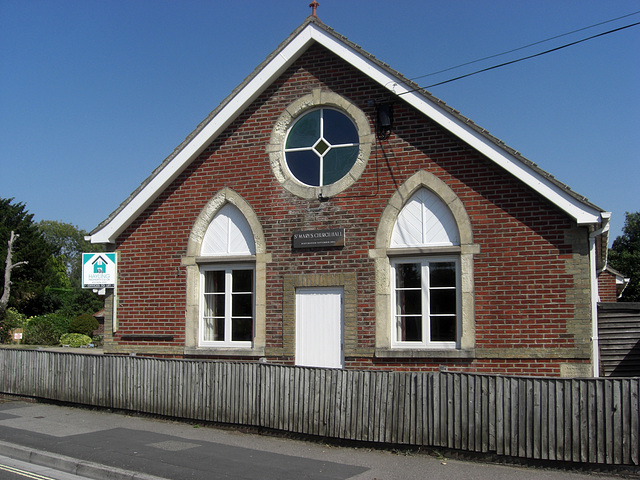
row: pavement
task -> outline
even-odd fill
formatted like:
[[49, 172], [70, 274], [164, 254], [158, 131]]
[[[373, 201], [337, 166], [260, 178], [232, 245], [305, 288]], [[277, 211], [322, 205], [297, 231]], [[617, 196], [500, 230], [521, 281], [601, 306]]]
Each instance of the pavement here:
[[[563, 479], [572, 480], [592, 480], [622, 477], [614, 474], [507, 465], [451, 459], [437, 453], [425, 453], [407, 450], [389, 450], [373, 449], [368, 446], [346, 446], [330, 445], [317, 440], [308, 440], [261, 434], [246, 429], [197, 425], [166, 419], [126, 414], [120, 412], [38, 403], [12, 396], [0, 396], [0, 455], [93, 479], [124, 480], [200, 479], [321, 480], [410, 480], [414, 479], [465, 480], [510, 480], [514, 478], [537, 480]], [[629, 471], [624, 476], [634, 476]]]

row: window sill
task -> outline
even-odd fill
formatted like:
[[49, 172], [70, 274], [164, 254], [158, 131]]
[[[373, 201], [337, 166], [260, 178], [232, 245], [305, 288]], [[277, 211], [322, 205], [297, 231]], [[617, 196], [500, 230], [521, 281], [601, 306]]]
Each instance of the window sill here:
[[475, 348], [469, 349], [399, 349], [377, 348], [375, 351], [375, 357], [380, 358], [432, 358], [455, 359], [472, 359], [476, 357], [476, 353]]
[[262, 357], [265, 355], [264, 348], [237, 348], [229, 347], [225, 348], [219, 347], [185, 347], [184, 352], [185, 355], [198, 356], [215, 356], [238, 357]]
[[200, 265], [204, 265], [222, 263], [226, 264], [231, 263], [251, 263], [256, 261], [256, 255], [225, 255], [227, 256], [219, 255], [221, 256], [216, 256], [196, 257], [195, 260], [196, 264]]

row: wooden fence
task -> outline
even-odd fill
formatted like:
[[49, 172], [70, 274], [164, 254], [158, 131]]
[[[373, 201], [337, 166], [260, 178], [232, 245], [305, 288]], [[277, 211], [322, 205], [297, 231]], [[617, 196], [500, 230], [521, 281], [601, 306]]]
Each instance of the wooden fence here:
[[640, 376], [640, 303], [630, 302], [619, 302], [615, 303], [598, 303], [598, 324], [601, 367], [602, 373], [606, 376]]
[[533, 459], [615, 465], [640, 465], [639, 378], [566, 379], [494, 376], [454, 373], [379, 372], [323, 369], [234, 362], [175, 360], [134, 357], [81, 355], [22, 350], [0, 349], [0, 392], [10, 394], [204, 421], [253, 426], [332, 438], [403, 445], [418, 445]]

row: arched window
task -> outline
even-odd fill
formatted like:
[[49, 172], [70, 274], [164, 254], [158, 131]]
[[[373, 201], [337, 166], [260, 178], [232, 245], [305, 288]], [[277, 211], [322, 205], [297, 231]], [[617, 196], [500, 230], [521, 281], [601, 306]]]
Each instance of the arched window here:
[[451, 246], [460, 244], [459, 235], [456, 222], [450, 210], [439, 197], [425, 188], [421, 188], [407, 201], [399, 214], [393, 230], [391, 241], [391, 248], [431, 246]]
[[[421, 255], [391, 258], [392, 281], [392, 311], [394, 326], [392, 336], [392, 345], [401, 348], [431, 347], [454, 348], [459, 345], [460, 321], [460, 278], [459, 255], [435, 255]], [[400, 212], [394, 225], [391, 241], [391, 248], [434, 247], [459, 245], [459, 236], [454, 217], [442, 200], [429, 190], [421, 187], [406, 203]]]
[[374, 250], [369, 255], [375, 260], [376, 282], [376, 357], [408, 357], [473, 358], [475, 351], [473, 256], [479, 248], [474, 244], [470, 220], [461, 201], [452, 189], [435, 175], [426, 171], [418, 171], [397, 189], [391, 198], [381, 217]]
[[264, 356], [265, 338], [265, 272], [270, 256], [265, 250], [264, 235], [259, 220], [250, 205], [232, 189], [224, 188], [211, 198], [199, 214], [191, 231], [183, 263], [187, 268], [187, 300], [185, 353], [189, 355], [203, 355], [220, 354], [234, 356]]
[[[255, 263], [204, 264], [200, 269], [201, 279], [200, 325], [199, 345], [206, 346], [251, 347], [253, 336], [255, 309]], [[237, 207], [227, 203], [216, 215], [211, 222], [205, 234], [201, 249], [201, 256], [216, 256], [255, 255], [255, 244], [249, 224]]]
[[219, 211], [211, 222], [206, 232], [202, 243], [200, 256], [247, 255], [255, 255], [255, 243], [250, 225], [238, 208], [228, 202]]

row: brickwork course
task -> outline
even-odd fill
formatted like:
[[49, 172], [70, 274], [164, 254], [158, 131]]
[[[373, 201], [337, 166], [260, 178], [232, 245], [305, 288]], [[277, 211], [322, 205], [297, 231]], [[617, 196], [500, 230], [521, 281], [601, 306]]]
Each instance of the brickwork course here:
[[[603, 262], [590, 242], [590, 233], [603, 226], [602, 214], [594, 224], [580, 224], [565, 209], [406, 101], [322, 44], [312, 43], [233, 118], [230, 124], [200, 150], [176, 177], [149, 199], [148, 205], [128, 218], [109, 246], [118, 253], [118, 286], [114, 309], [113, 291], [107, 297], [105, 312], [105, 352], [178, 357], [295, 363], [295, 288], [338, 286], [344, 287], [344, 368], [392, 370], [441, 370], [522, 375], [560, 376], [575, 373], [590, 376], [592, 361], [593, 269]], [[384, 214], [394, 194], [420, 171], [444, 183], [461, 204], [470, 226], [471, 243], [460, 248], [469, 250], [472, 270], [462, 275], [469, 286], [462, 328], [471, 331], [459, 352], [389, 352], [380, 336], [380, 323], [392, 324], [380, 308], [380, 292], [388, 288], [376, 258], [387, 258], [375, 243]], [[258, 223], [264, 241], [254, 259], [260, 264], [256, 311], [261, 317], [262, 346], [246, 354], [197, 347], [189, 332], [198, 328], [189, 309], [199, 295], [188, 282], [189, 275], [196, 275], [200, 255], [187, 252], [197, 221], [216, 195], [230, 191], [250, 208], [250, 222]], [[325, 92], [335, 94], [364, 113], [372, 133], [376, 130], [376, 109], [381, 100], [393, 102], [394, 126], [387, 139], [373, 138], [363, 172], [354, 183], [325, 201], [304, 198], [288, 190], [278, 178], [269, 147], [277, 122], [295, 101]], [[520, 167], [542, 176], [586, 212], [604, 213], [443, 104], [439, 106], [484, 139], [517, 160]], [[344, 247], [293, 249], [293, 231], [345, 229]], [[362, 55], [362, 51], [312, 17], [288, 38], [291, 44], [305, 28], [315, 28]], [[100, 231], [118, 220], [118, 210], [91, 234], [99, 241]], [[175, 162], [175, 155], [166, 160], [155, 174]], [[124, 205], [143, 195], [145, 183]], [[194, 141], [201, 126], [179, 149]], [[244, 84], [260, 75], [260, 67]], [[596, 242], [606, 242], [606, 236], [594, 237]], [[216, 119], [218, 108], [206, 122]]]

